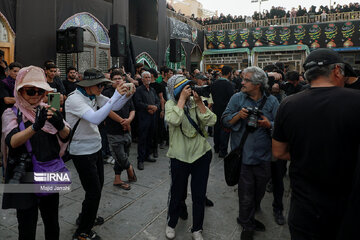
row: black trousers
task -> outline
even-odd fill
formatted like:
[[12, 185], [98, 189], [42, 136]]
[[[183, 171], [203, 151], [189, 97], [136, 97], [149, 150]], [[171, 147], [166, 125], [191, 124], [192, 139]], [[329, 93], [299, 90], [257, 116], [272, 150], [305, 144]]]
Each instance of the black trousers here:
[[101, 148], [103, 157], [108, 156], [106, 155], [111, 155], [109, 144], [107, 136], [107, 131], [104, 125], [104, 123], [101, 123], [99, 126], [99, 131], [101, 135], [102, 149]]
[[271, 162], [271, 174], [273, 186], [273, 194], [274, 200], [272, 205], [273, 207], [273, 211], [275, 212], [279, 211], [283, 212], [283, 204], [284, 184], [283, 179], [286, 173], [287, 169], [287, 161], [285, 160], [276, 160], [278, 161]]
[[101, 150], [93, 154], [87, 155], [72, 155], [71, 158], [72, 158], [80, 179], [82, 185], [85, 191], [85, 198], [82, 203], [81, 220], [77, 230], [75, 231], [78, 233], [89, 233], [93, 226], [95, 221], [100, 201], [102, 188], [104, 181], [104, 171], [102, 154]]
[[35, 205], [28, 209], [17, 209], [17, 215], [19, 235], [19, 240], [36, 240], [36, 231], [38, 216], [38, 209], [40, 210], [41, 216], [44, 224], [45, 232], [45, 240], [58, 240], [60, 230], [58, 218], [59, 198], [59, 194], [55, 193], [47, 196], [38, 197], [37, 205]]
[[144, 162], [149, 156], [151, 152], [151, 150], [153, 146], [152, 140], [154, 136], [154, 132], [156, 124], [155, 123], [156, 119], [156, 115], [151, 115], [147, 113], [140, 112], [138, 115], [139, 119], [139, 123], [138, 150], [138, 162]]
[[215, 125], [214, 126], [214, 133], [213, 137], [214, 141], [214, 149], [224, 154], [227, 154], [228, 152], [228, 148], [230, 133], [225, 131], [222, 127], [221, 124], [221, 115], [217, 116], [217, 120]]
[[241, 224], [244, 229], [249, 230], [255, 230], [255, 221], [254, 223], [256, 207], [260, 205], [261, 201], [264, 196], [266, 188], [266, 185], [270, 177], [270, 162], [262, 162], [261, 164], [255, 165], [248, 165], [242, 164], [238, 186], [239, 204], [239, 219]]
[[192, 209], [193, 221], [192, 232], [202, 230], [204, 217], [205, 205], [205, 199], [210, 165], [212, 154], [211, 149], [193, 163], [189, 164], [176, 159], [170, 159], [171, 182], [171, 186], [169, 194], [168, 218], [168, 226], [175, 228], [178, 221], [180, 211], [181, 203], [184, 199], [184, 190], [186, 192], [189, 175], [191, 175], [191, 186], [192, 200], [193, 204]]

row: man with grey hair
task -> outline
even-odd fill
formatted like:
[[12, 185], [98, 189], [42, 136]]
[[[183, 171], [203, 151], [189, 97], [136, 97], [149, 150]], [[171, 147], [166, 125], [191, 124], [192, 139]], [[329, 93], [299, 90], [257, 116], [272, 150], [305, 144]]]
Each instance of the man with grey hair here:
[[[279, 103], [274, 96], [265, 94], [268, 80], [265, 72], [261, 69], [257, 67], [249, 67], [244, 70], [244, 76], [241, 91], [232, 96], [222, 116], [222, 121], [223, 125], [231, 130], [231, 149], [233, 150], [242, 144], [242, 159], [239, 182], [238, 183], [239, 207], [239, 216], [236, 221], [244, 228], [241, 234], [241, 240], [253, 240], [254, 231], [265, 231], [265, 226], [259, 221], [255, 219], [255, 211], [260, 207], [260, 203], [265, 193], [266, 185], [270, 177], [271, 147], [271, 131]], [[256, 109], [260, 110], [258, 115]]]
[[143, 85], [137, 88], [136, 93], [134, 96], [134, 102], [136, 109], [136, 113], [138, 117], [139, 121], [139, 125], [138, 129], [139, 133], [138, 144], [138, 169], [143, 171], [144, 167], [144, 161], [153, 162], [157, 160], [150, 158], [150, 153], [151, 149], [153, 132], [155, 128], [156, 115], [155, 114], [160, 106], [160, 101], [154, 88], [150, 87], [151, 79], [151, 75], [149, 71], [145, 71], [141, 74], [142, 78]]
[[276, 117], [273, 135], [272, 148], [274, 158], [291, 160], [289, 171], [292, 192], [288, 223], [292, 239], [325, 239], [329, 240], [336, 239], [358, 239], [358, 214], [355, 221], [348, 223], [347, 227], [354, 227], [356, 234], [351, 236], [339, 235], [339, 229], [346, 213], [352, 212], [355, 208], [349, 208], [349, 200], [356, 175], [356, 167], [359, 163], [358, 154], [360, 125], [358, 120], [360, 116], [360, 92], [356, 90], [343, 88], [346, 77], [351, 77], [356, 75], [349, 65], [343, 62], [340, 54], [330, 49], [319, 49], [310, 53], [304, 63], [305, 77], [310, 83], [311, 87], [301, 92], [285, 98], [282, 102]]

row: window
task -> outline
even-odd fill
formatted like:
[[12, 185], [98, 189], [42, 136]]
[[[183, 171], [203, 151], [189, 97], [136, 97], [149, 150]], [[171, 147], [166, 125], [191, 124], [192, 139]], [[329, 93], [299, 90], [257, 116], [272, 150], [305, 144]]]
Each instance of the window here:
[[4, 24], [2, 24], [4, 23], [0, 21], [0, 42], [9, 42], [7, 29], [6, 29]]

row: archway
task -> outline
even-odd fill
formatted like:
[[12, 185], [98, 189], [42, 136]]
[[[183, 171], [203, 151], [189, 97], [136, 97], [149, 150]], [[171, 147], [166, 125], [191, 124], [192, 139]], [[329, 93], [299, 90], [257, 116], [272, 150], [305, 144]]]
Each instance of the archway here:
[[66, 67], [70, 66], [74, 66], [78, 67], [79, 72], [83, 72], [89, 68], [96, 68], [100, 69], [105, 72], [111, 67], [110, 44], [110, 39], [108, 33], [108, 31], [105, 27], [96, 17], [91, 14], [86, 12], [82, 12], [74, 15], [70, 17], [61, 25], [60, 29], [65, 29], [73, 26], [78, 27], [82, 27], [84, 30], [84, 51], [78, 54], [68, 54], [66, 57], [66, 54], [57, 54], [57, 62], [58, 66], [61, 70], [63, 76], [65, 76]]
[[4, 53], [4, 60], [9, 64], [14, 61], [14, 55], [15, 37], [15, 33], [11, 27], [5, 16], [0, 12], [0, 49], [5, 52]]
[[143, 63], [144, 65], [145, 66], [149, 68], [153, 68], [157, 70], [157, 65], [155, 61], [153, 59], [147, 52], [144, 52], [140, 54], [136, 57], [136, 63]]
[[191, 67], [190, 71], [192, 72], [196, 69], [200, 69], [200, 63], [202, 59], [202, 53], [201, 49], [199, 45], [197, 45], [193, 47], [190, 58], [191, 58]]

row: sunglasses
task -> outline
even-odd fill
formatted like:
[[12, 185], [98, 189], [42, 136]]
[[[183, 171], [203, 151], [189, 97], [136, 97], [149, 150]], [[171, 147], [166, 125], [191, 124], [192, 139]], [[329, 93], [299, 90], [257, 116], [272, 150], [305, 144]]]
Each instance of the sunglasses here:
[[35, 96], [37, 94], [39, 96], [43, 95], [45, 92], [45, 90], [43, 89], [39, 89], [37, 90], [32, 88], [30, 89], [24, 89], [24, 90], [28, 96]]
[[104, 83], [100, 83], [96, 85], [99, 89], [100, 89], [106, 86], [108, 84]]

